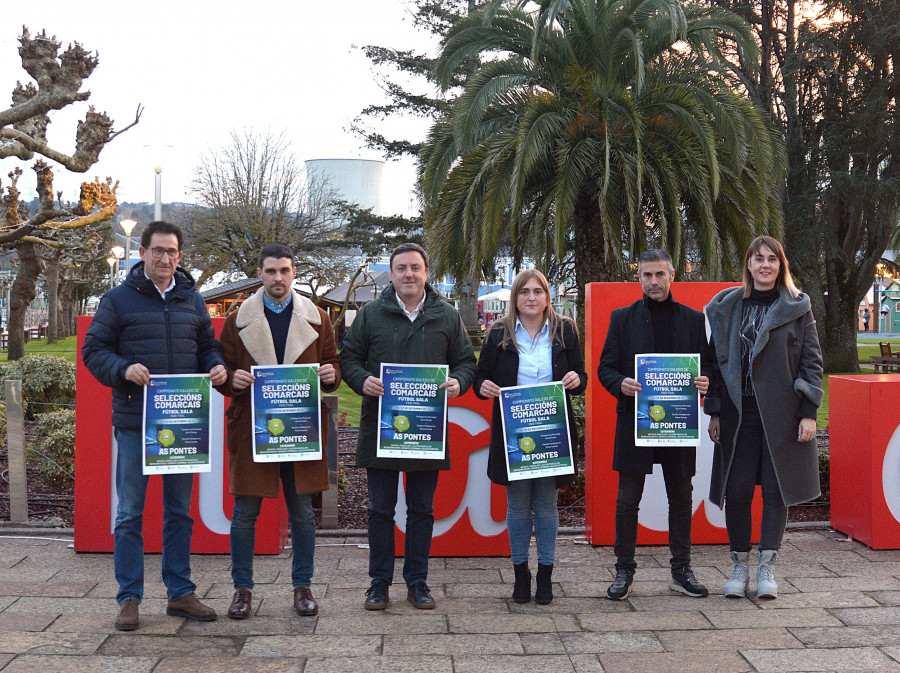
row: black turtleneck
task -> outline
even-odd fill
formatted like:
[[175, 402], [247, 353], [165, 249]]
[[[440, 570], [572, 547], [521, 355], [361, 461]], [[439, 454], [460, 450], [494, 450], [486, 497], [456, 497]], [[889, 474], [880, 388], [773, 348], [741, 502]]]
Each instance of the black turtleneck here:
[[751, 354], [761, 326], [770, 307], [778, 298], [780, 293], [777, 286], [769, 290], [752, 289], [749, 297], [744, 299], [742, 303], [742, 318], [740, 327], [741, 345], [742, 380], [742, 395], [748, 397], [756, 397], [750, 370], [750, 362]]
[[654, 300], [645, 294], [644, 302], [650, 314], [654, 343], [654, 350], [659, 353], [671, 353], [674, 349], [674, 303], [670, 292], [665, 300], [659, 301]]

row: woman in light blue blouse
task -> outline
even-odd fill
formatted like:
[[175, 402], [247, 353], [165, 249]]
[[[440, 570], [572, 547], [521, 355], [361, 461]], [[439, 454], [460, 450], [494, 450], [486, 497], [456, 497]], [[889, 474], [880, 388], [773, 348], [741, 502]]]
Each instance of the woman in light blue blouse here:
[[[573, 321], [556, 313], [550, 301], [549, 285], [543, 273], [533, 269], [520, 272], [512, 282], [509, 314], [493, 324], [483, 345], [473, 388], [481, 399], [494, 398], [488, 466], [488, 476], [493, 482], [507, 486], [507, 524], [515, 573], [513, 600], [519, 604], [531, 601], [531, 573], [528, 565], [530, 541], [533, 529], [536, 542], [538, 562], [535, 602], [548, 605], [553, 599], [551, 582], [559, 520], [557, 505], [558, 489], [574, 480], [575, 475], [508, 481], [506, 470], [506, 443], [503, 434], [498, 396], [502, 387], [561, 381], [568, 394], [581, 394], [586, 389], [587, 379], [576, 327]], [[578, 442], [570, 403], [568, 411], [573, 452]]]

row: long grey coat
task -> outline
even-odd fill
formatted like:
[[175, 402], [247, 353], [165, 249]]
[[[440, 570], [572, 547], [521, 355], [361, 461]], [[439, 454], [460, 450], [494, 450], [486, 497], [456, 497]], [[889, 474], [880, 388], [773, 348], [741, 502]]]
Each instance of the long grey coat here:
[[[751, 353], [751, 372], [761, 418], [784, 503], [789, 506], [814, 499], [820, 494], [818, 460], [815, 439], [802, 443], [797, 441], [799, 421], [795, 416], [803, 396], [819, 408], [823, 399], [822, 380], [822, 357], [809, 298], [802, 293], [794, 299], [786, 289], [781, 288], [780, 296], [769, 308]], [[734, 453], [734, 440], [738, 435], [741, 423], [742, 376], [739, 327], [741, 323], [743, 286], [724, 290], [717, 294], [706, 308], [716, 355], [710, 391], [704, 402], [704, 410], [711, 415], [719, 415], [725, 405], [733, 404], [736, 410], [737, 425], [731, 428], [727, 422], [721, 426], [721, 440], [715, 449], [710, 489], [710, 500], [721, 508], [724, 504], [724, 494]]]

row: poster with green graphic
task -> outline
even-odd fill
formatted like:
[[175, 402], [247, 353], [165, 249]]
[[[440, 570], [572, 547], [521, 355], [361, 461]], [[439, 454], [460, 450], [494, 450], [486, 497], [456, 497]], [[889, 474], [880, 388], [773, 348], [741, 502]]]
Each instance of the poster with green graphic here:
[[635, 396], [635, 445], [653, 447], [698, 446], [700, 442], [700, 395], [693, 380], [700, 375], [700, 354], [653, 354], [635, 355], [635, 378], [642, 388]]
[[574, 466], [565, 389], [560, 382], [502, 388], [500, 392], [500, 409], [506, 448], [507, 478], [512, 481], [559, 475], [574, 474]]
[[381, 378], [384, 388], [384, 395], [379, 398], [379, 414], [380, 424], [376, 454], [378, 458], [406, 458], [443, 459], [446, 454], [446, 436], [447, 400], [446, 389], [439, 387], [448, 380], [448, 365], [398, 364], [383, 363], [381, 367]]
[[322, 460], [321, 429], [321, 389], [318, 376], [318, 364], [304, 365], [286, 365], [252, 366], [251, 371], [255, 378], [252, 388], [251, 407], [254, 424], [253, 430], [254, 448], [253, 458], [255, 462], [273, 462]]
[[210, 410], [211, 386], [209, 374], [179, 374], [175, 375], [151, 375], [148, 385], [144, 387], [143, 420], [143, 475], [211, 472], [210, 455], [211, 418]]

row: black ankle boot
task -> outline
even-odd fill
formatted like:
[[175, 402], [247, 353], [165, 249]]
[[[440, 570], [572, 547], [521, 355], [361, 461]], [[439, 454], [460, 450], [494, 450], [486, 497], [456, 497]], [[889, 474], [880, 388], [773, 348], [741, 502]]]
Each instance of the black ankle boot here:
[[531, 601], [531, 582], [532, 576], [527, 562], [519, 564], [514, 564], [515, 577], [515, 581], [513, 593], [513, 599], [515, 603], [523, 604]]
[[551, 603], [553, 597], [551, 580], [553, 567], [552, 563], [548, 565], [538, 563], [536, 582], [535, 603], [545, 605]]

